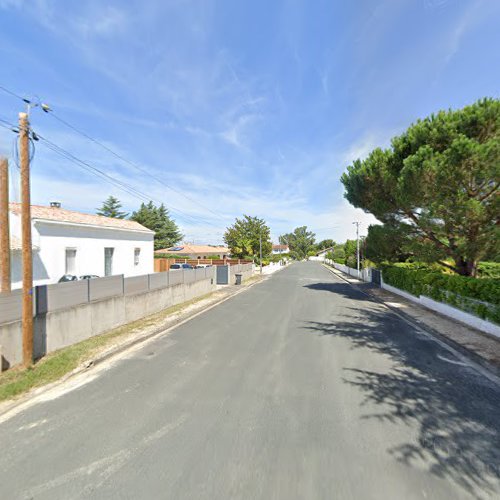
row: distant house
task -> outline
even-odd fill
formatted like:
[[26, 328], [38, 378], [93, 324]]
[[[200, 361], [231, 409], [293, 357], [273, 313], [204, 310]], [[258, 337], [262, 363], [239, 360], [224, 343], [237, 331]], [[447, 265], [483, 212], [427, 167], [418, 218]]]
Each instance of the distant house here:
[[220, 246], [200, 245], [183, 244], [178, 246], [155, 251], [155, 254], [167, 254], [172, 256], [174, 255], [179, 258], [192, 259], [206, 259], [212, 257], [224, 258], [229, 256], [230, 251], [229, 248]]
[[[56, 282], [65, 274], [80, 276], [85, 275], [107, 276], [121, 274], [129, 276], [154, 273], [154, 232], [134, 221], [111, 218], [62, 209], [58, 203], [54, 203], [49, 206], [31, 206], [33, 254], [33, 273], [34, 285], [48, 284]], [[21, 249], [21, 205], [16, 203], [10, 203], [9, 208], [11, 235], [11, 275], [13, 288], [20, 288], [22, 284]]]
[[326, 248], [321, 250], [316, 253], [316, 256], [321, 257], [327, 256], [326, 255], [326, 254], [333, 251], [335, 247], [333, 245], [332, 247]]
[[272, 254], [274, 255], [287, 254], [289, 253], [289, 249], [288, 245], [283, 245], [277, 244], [279, 245], [273, 245], [272, 248]]

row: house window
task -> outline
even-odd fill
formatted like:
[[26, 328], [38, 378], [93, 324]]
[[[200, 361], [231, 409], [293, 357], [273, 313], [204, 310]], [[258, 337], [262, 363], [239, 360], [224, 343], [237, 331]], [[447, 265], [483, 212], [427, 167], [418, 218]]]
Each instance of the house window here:
[[135, 248], [134, 251], [134, 266], [138, 266], [140, 262], [140, 248]]
[[74, 275], [76, 274], [76, 254], [77, 250], [74, 248], [66, 248], [65, 257], [65, 274], [69, 274]]
[[104, 266], [105, 276], [111, 276], [113, 272], [113, 260], [114, 248], [105, 248], [104, 251]]

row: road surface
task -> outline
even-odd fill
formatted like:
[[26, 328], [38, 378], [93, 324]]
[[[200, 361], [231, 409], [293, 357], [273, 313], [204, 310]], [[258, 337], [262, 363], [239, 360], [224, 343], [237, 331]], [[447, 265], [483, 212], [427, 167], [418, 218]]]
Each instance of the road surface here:
[[317, 262], [296, 263], [150, 343], [95, 371], [71, 390], [51, 391], [43, 401], [0, 423], [0, 498], [67, 499], [95, 498], [110, 499], [417, 499], [500, 498], [500, 387], [397, 316], [330, 273]]

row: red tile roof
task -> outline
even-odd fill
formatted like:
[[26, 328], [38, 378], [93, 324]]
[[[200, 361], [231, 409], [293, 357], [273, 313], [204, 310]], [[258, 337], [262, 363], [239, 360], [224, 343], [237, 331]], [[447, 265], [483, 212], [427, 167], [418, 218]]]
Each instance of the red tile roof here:
[[[92, 214], [88, 214], [60, 208], [35, 205], [31, 205], [31, 216], [33, 220], [44, 220], [65, 223], [84, 225], [88, 225], [139, 232], [153, 232], [137, 222], [129, 220], [113, 218]], [[10, 212], [20, 215], [21, 211], [21, 203], [9, 203]]]

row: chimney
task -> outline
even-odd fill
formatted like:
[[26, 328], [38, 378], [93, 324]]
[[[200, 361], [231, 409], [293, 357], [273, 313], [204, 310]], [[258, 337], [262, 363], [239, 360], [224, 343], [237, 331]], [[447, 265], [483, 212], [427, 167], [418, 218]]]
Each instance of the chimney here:
[[50, 201], [50, 207], [53, 208], [61, 208], [61, 202], [56, 201], [52, 201], [51, 203]]

